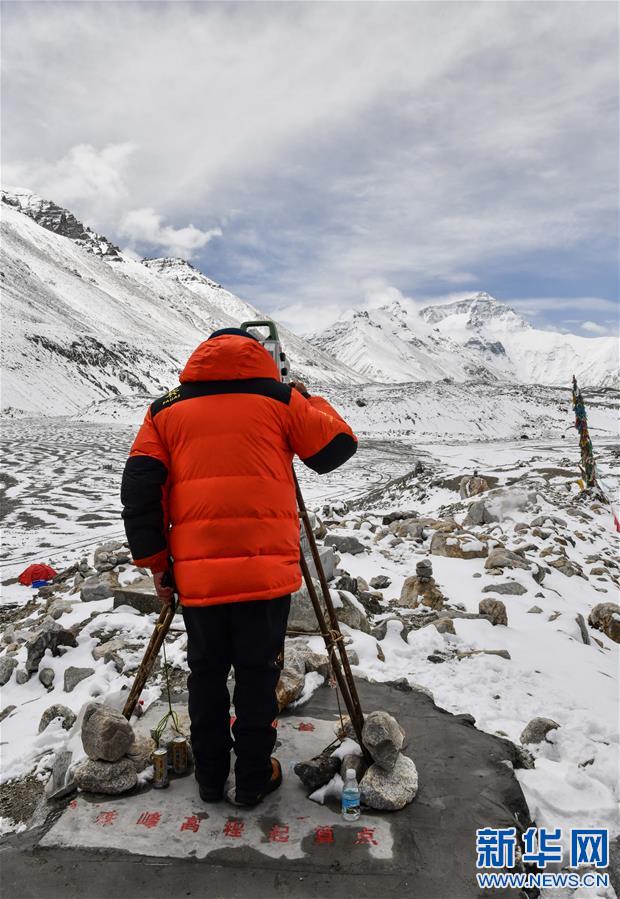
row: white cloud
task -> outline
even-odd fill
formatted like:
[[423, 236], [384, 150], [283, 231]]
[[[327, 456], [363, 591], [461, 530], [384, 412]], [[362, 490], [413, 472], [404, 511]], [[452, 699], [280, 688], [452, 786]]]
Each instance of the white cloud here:
[[132, 247], [136, 245], [143, 245], [163, 251], [167, 255], [190, 259], [211, 240], [215, 237], [223, 235], [220, 228], [214, 228], [204, 231], [191, 224], [182, 228], [177, 228], [163, 224], [163, 216], [159, 215], [153, 208], [147, 207], [128, 212], [123, 218], [120, 225], [120, 233], [129, 239]]
[[589, 333], [600, 335], [604, 335], [609, 333], [609, 329], [604, 326], [592, 321], [585, 321], [581, 323], [581, 329]]
[[78, 144], [71, 147], [63, 157], [55, 161], [35, 160], [3, 166], [3, 177], [8, 181], [26, 185], [31, 189], [47, 198], [66, 206], [80, 207], [86, 205], [91, 208], [103, 205], [125, 202], [128, 191], [127, 178], [127, 167], [136, 147], [130, 142], [109, 144], [100, 149], [90, 144]]

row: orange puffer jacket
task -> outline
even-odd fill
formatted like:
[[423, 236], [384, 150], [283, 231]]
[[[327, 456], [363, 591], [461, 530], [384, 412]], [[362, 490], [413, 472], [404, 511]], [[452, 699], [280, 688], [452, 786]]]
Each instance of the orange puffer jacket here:
[[299, 543], [300, 531], [292, 469], [294, 455], [320, 474], [333, 470], [353, 455], [358, 443], [351, 429], [325, 399], [305, 396], [280, 381], [277, 367], [268, 352], [252, 337], [227, 334], [206, 340], [193, 352], [180, 376], [180, 385], [151, 405], [131, 449], [122, 480], [123, 517], [134, 564], [163, 572], [172, 556], [174, 576], [181, 603], [192, 607], [279, 597], [300, 588]]

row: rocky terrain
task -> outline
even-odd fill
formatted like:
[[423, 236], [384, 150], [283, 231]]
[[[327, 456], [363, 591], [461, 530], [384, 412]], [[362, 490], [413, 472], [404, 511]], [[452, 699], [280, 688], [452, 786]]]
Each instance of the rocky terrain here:
[[[332, 594], [356, 675], [431, 692], [436, 702], [453, 713], [469, 715], [479, 728], [509, 738], [520, 748], [519, 778], [537, 823], [569, 826], [585, 816], [592, 826], [615, 826], [617, 730], [617, 658], [620, 630], [618, 541], [608, 507], [599, 497], [579, 492], [574, 463], [558, 448], [519, 460], [517, 448], [486, 445], [430, 452], [386, 479], [344, 497], [322, 502], [310, 479], [304, 479], [308, 500], [315, 508], [315, 535], [335, 555]], [[53, 583], [34, 592], [5, 577], [0, 672], [3, 689], [3, 812], [5, 829], [20, 827], [45, 806], [44, 793], [61, 796], [78, 787], [108, 792], [132, 789], [149, 778], [146, 743], [133, 747], [127, 732], [109, 759], [88, 751], [83, 739], [85, 712], [93, 701], [120, 709], [151, 632], [159, 605], [150, 595], [148, 574], [132, 567], [122, 538], [100, 544], [52, 551], [49, 560], [65, 564]], [[331, 682], [329, 664], [304, 587], [293, 599], [279, 699], [282, 706], [300, 701]], [[165, 650], [173, 692], [183, 693], [186, 675], [186, 637], [181, 616], [175, 618]], [[346, 764], [339, 758], [308, 774], [308, 791], [319, 790]], [[161, 658], [142, 698], [146, 706], [160, 696], [165, 682]], [[601, 449], [601, 471], [613, 462], [617, 450], [611, 444]], [[368, 802], [401, 802], [388, 792]], [[415, 745], [405, 750], [415, 760]]]

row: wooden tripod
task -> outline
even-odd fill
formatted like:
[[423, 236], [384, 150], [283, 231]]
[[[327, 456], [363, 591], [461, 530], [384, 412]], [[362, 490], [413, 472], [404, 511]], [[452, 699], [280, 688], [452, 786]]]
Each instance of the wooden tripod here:
[[[332, 669], [358, 741], [367, 762], [371, 764], [372, 760], [364, 746], [362, 739], [363, 715], [357, 690], [325, 574], [306, 506], [294, 469], [293, 474], [300, 517], [303, 523], [321, 588], [324, 608], [322, 606], [304, 554], [300, 552], [300, 562], [302, 573], [327, 651]], [[123, 716], [130, 719], [158, 655], [176, 612], [177, 601], [175, 597], [171, 603], [163, 606], [157, 622], [123, 709]]]

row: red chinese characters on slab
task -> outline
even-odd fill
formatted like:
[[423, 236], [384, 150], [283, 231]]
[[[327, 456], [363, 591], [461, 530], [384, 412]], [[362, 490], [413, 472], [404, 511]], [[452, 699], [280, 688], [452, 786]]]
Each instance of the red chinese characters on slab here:
[[301, 722], [298, 726], [298, 730], [302, 732], [311, 732], [315, 730], [314, 725], [310, 722]]
[[229, 818], [226, 822], [224, 826], [223, 832], [225, 836], [230, 837], [238, 838], [242, 836], [245, 824], [244, 822]]
[[287, 843], [289, 840], [289, 826], [276, 824], [271, 829], [268, 836], [269, 842]]
[[186, 817], [184, 821], [180, 827], [180, 831], [193, 831], [194, 833], [198, 832], [201, 822], [199, 818], [195, 815], [191, 815]]
[[314, 844], [330, 844], [334, 842], [334, 834], [332, 826], [318, 826], [315, 830]]
[[118, 817], [118, 812], [115, 810], [111, 810], [105, 811], [99, 813], [95, 819], [95, 823], [103, 827], [113, 825]]
[[378, 845], [377, 839], [374, 840], [375, 828], [364, 827], [356, 833], [355, 845]]
[[151, 829], [157, 826], [160, 820], [161, 816], [160, 812], [143, 812], [139, 817], [136, 822], [137, 825], [142, 825], [150, 829]]

